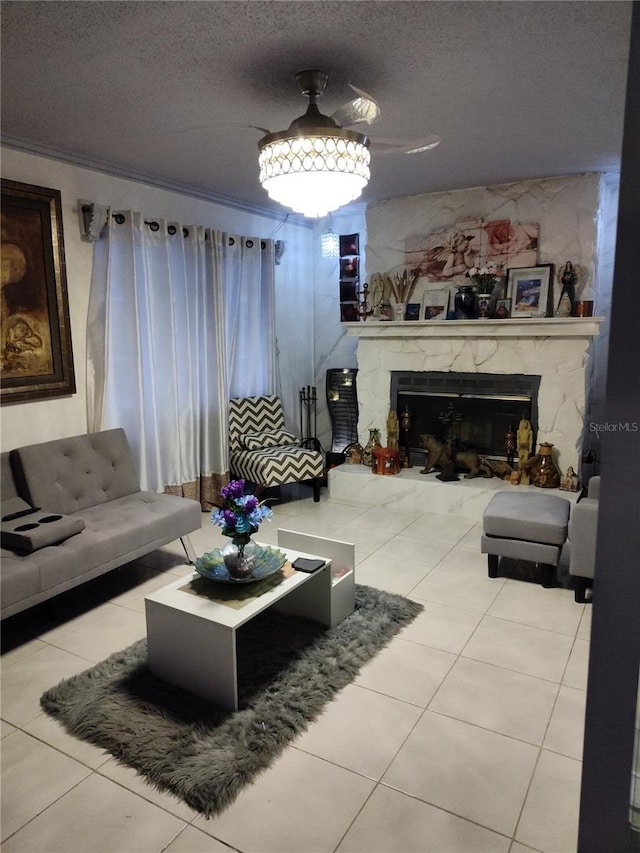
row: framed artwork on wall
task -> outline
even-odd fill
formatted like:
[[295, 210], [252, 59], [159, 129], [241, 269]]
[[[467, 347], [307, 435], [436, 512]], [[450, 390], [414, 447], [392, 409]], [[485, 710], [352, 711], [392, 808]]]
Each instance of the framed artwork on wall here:
[[0, 399], [3, 404], [70, 395], [76, 392], [71, 339], [61, 207], [61, 193], [57, 190], [2, 179], [1, 186], [2, 315], [0, 339]]
[[453, 283], [457, 285], [466, 284], [465, 275], [470, 268], [494, 265], [502, 276], [508, 268], [532, 267], [537, 264], [538, 256], [539, 227], [537, 223], [518, 223], [507, 219], [487, 221], [477, 218], [470, 218], [458, 222], [443, 230], [425, 235], [414, 235], [407, 238], [405, 244], [406, 263], [416, 269], [431, 282]]
[[345, 235], [340, 235], [339, 240], [339, 245], [340, 257], [357, 256], [360, 254], [359, 247], [359, 236], [358, 232], [353, 234]]
[[359, 257], [340, 258], [340, 279], [357, 279], [359, 276]]
[[520, 317], [547, 317], [550, 287], [553, 275], [553, 265], [538, 265], [540, 266], [509, 269], [507, 283], [507, 296], [511, 301], [512, 311], [511, 316], [515, 318]]

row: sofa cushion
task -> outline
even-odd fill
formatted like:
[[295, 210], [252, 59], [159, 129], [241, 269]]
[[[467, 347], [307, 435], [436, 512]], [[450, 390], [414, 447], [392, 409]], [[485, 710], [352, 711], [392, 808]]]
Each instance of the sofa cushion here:
[[[25, 570], [25, 581], [31, 594], [36, 593], [41, 600], [47, 597], [47, 590], [62, 591], [90, 578], [135, 559], [201, 526], [201, 506], [194, 501], [170, 495], [151, 492], [140, 492], [79, 512], [76, 517], [85, 525], [80, 535], [70, 537], [56, 545], [42, 548], [28, 555], [17, 555], [3, 548], [2, 597], [2, 611], [12, 613], [12, 595], [18, 596], [25, 589], [18, 576], [9, 583], [13, 590], [11, 594], [5, 590], [6, 568], [11, 566], [16, 576], [20, 565]], [[31, 574], [34, 566], [37, 574]], [[36, 590], [30, 589], [35, 582]]]
[[298, 444], [298, 438], [292, 433], [284, 429], [280, 430], [247, 433], [240, 436], [240, 441], [242, 448], [249, 450], [256, 450], [267, 449], [280, 446], [286, 446], [294, 444]]
[[21, 447], [11, 452], [11, 459], [14, 475], [19, 481], [19, 492], [35, 506], [50, 508], [60, 514], [69, 515], [83, 509], [105, 503], [110, 500], [133, 494], [139, 490], [139, 482], [134, 463], [124, 430], [114, 429]]

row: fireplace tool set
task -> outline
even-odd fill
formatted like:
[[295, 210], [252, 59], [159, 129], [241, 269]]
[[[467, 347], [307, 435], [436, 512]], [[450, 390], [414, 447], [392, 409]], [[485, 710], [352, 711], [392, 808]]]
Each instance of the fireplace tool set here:
[[323, 448], [316, 436], [317, 426], [317, 414], [316, 410], [317, 398], [317, 390], [315, 386], [307, 386], [301, 388], [299, 393], [300, 407], [300, 424], [301, 446], [318, 451], [323, 452]]

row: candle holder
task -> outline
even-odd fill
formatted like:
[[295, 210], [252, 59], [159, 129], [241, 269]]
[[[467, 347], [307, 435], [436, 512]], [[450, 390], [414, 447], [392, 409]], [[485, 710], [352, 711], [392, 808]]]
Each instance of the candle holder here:
[[404, 436], [404, 458], [402, 464], [402, 468], [408, 469], [413, 467], [410, 459], [409, 436], [409, 432], [411, 425], [411, 414], [407, 405], [405, 407], [401, 415], [401, 425]]
[[516, 434], [513, 430], [511, 424], [505, 436], [505, 450], [508, 463], [510, 467], [513, 467], [516, 450]]

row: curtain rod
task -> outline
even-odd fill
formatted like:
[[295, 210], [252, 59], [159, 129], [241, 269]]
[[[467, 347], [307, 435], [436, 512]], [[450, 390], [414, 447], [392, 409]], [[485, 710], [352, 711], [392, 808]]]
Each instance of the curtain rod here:
[[[94, 210], [95, 205], [91, 203], [81, 204], [81, 213], [88, 219], [85, 223], [85, 233], [88, 233], [88, 228], [89, 222]], [[158, 222], [154, 220], [146, 220], [145, 218], [144, 222], [151, 230], [155, 232], [159, 230], [160, 226]], [[122, 225], [126, 221], [126, 217], [121, 213], [110, 214], [117, 224]], [[167, 225], [167, 233], [172, 236], [176, 234], [178, 229], [174, 224]], [[189, 236], [189, 228], [183, 227], [182, 231], [184, 239]], [[251, 249], [254, 244], [253, 240], [249, 238], [246, 241], [246, 246]], [[260, 240], [260, 249], [266, 249], [266, 240]], [[228, 237], [229, 245], [233, 246], [235, 243], [235, 237]], [[205, 240], [208, 240], [208, 234], [205, 232]], [[282, 241], [276, 241], [277, 244]]]

